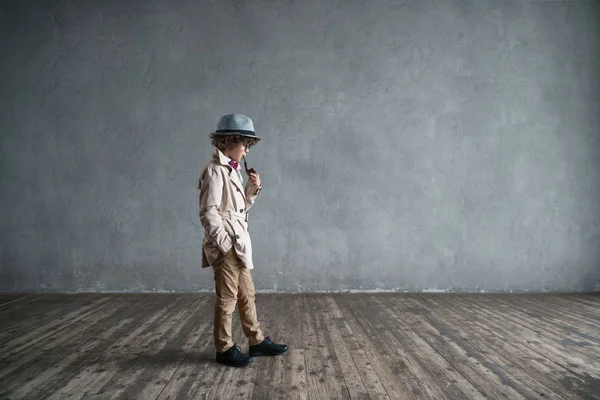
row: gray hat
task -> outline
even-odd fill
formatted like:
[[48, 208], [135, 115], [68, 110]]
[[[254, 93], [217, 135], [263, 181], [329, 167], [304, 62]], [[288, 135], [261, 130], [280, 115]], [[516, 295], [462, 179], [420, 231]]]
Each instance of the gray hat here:
[[215, 135], [239, 135], [255, 139], [259, 142], [260, 138], [255, 134], [253, 122], [249, 117], [241, 114], [229, 114], [221, 117], [218, 122]]

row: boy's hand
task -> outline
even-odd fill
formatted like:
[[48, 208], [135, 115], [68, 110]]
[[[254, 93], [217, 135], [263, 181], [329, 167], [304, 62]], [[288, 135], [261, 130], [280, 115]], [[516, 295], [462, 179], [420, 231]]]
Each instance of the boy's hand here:
[[249, 178], [250, 183], [251, 183], [257, 187], [260, 187], [261, 185], [261, 181], [259, 175], [256, 173], [250, 173]]

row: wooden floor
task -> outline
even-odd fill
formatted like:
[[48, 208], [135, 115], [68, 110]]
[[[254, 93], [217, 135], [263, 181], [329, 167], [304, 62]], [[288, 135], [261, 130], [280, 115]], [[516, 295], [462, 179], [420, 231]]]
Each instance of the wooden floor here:
[[[208, 398], [279, 399], [600, 399], [600, 294], [377, 294], [295, 295], [259, 294], [256, 299], [259, 318], [267, 335], [291, 347], [285, 356], [256, 358], [250, 368], [236, 369], [215, 364], [212, 340], [212, 312], [215, 294], [84, 294], [74, 295], [42, 294], [0, 294], [0, 399], [203, 399]], [[247, 348], [236, 313], [234, 320], [235, 339], [246, 353]]]

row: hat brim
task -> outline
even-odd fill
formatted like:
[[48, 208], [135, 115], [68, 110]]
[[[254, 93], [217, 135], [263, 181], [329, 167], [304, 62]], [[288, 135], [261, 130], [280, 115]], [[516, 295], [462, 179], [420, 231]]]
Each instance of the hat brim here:
[[257, 142], [261, 140], [261, 138], [257, 136], [254, 132], [250, 131], [241, 131], [243, 130], [231, 131], [227, 130], [227, 131], [223, 130], [219, 131], [219, 130], [215, 132], [214, 131], [213, 135], [222, 136], [240, 136], [255, 139]]

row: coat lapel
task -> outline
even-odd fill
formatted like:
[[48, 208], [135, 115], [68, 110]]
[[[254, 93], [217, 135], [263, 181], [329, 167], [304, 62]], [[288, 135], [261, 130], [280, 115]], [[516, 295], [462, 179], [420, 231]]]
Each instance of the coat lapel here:
[[229, 178], [233, 183], [240, 191], [245, 199], [245, 192], [239, 176], [237, 171], [232, 168], [231, 169], [229, 174]]
[[244, 198], [245, 201], [246, 199], [245, 191], [237, 171], [235, 170], [228, 164], [227, 159], [223, 153], [215, 147], [213, 149], [213, 155], [218, 163], [225, 166], [229, 169], [229, 178], [233, 185], [237, 187]]

